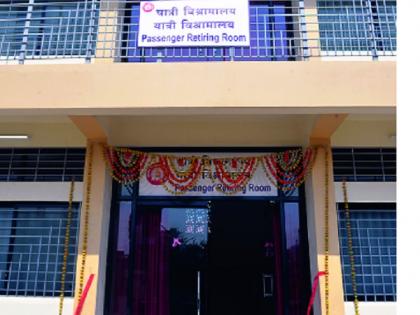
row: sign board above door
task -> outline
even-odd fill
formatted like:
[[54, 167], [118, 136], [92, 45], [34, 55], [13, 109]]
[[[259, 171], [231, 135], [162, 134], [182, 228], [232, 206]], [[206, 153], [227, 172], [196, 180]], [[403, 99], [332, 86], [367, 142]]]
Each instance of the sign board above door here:
[[199, 46], [204, 47], [208, 46], [212, 47], [219, 46], [250, 46], [249, 17], [249, 4], [248, 0], [233, 0], [229, 1], [221, 0], [190, 0], [188, 1], [144, 1], [140, 2], [140, 9], [138, 43], [138, 47], [188, 47]]
[[[260, 163], [256, 168], [255, 172], [248, 182], [242, 186], [238, 192], [230, 195], [238, 197], [243, 197], [262, 196], [273, 197], [278, 196], [278, 191], [276, 186], [269, 180], [264, 171], [263, 167]], [[229, 192], [223, 191], [223, 186], [219, 181], [215, 181], [212, 177], [214, 175], [204, 170], [196, 183], [192, 187], [182, 194], [179, 197], [186, 196], [204, 197], [209, 196], [225, 196], [229, 195]], [[165, 189], [165, 185], [153, 181], [153, 174], [150, 176], [144, 176], [139, 179], [139, 195], [144, 196], [172, 196], [172, 193]], [[219, 158], [230, 157], [232, 153], [194, 153], [195, 156], [206, 156], [210, 158]], [[252, 155], [255, 156], [255, 153], [235, 153], [235, 155], [239, 157], [243, 156], [244, 157]], [[183, 152], [180, 156], [186, 155]], [[155, 176], [159, 177], [159, 173]]]

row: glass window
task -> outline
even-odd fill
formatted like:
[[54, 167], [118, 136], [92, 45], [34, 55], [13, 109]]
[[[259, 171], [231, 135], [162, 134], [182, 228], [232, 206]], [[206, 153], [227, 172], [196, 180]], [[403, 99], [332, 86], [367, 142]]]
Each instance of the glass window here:
[[[360, 301], [396, 301], [396, 204], [358, 204], [354, 203], [349, 205], [350, 211], [353, 249], [355, 261], [357, 290], [358, 297]], [[348, 241], [346, 227], [346, 218], [343, 204], [339, 204], [338, 209], [338, 217], [341, 259], [342, 265], [344, 293], [346, 301], [352, 301], [354, 297], [352, 288], [350, 259], [348, 251]]]
[[396, 148], [332, 148], [333, 158], [334, 177], [335, 181], [342, 181], [344, 178], [348, 181], [363, 181], [367, 182], [388, 181], [396, 181]]
[[[59, 296], [61, 287], [61, 275], [68, 210], [68, 205], [63, 203], [27, 203], [10, 205], [0, 204], [0, 295], [17, 296]], [[67, 265], [67, 272], [65, 280], [65, 296], [73, 296], [76, 265], [77, 243], [79, 215], [77, 203], [74, 207], [70, 229], [69, 253]]]
[[17, 58], [21, 52], [25, 53], [26, 57], [47, 56], [67, 56], [84, 57], [88, 52], [88, 48], [94, 51], [94, 47], [96, 34], [97, 14], [97, 10], [91, 0], [87, 1], [68, 1], [34, 0], [33, 4], [26, 2], [9, 0], [8, 2], [0, 4], [0, 52], [2, 56], [6, 56], [10, 58]]
[[0, 148], [0, 181], [47, 181], [51, 182], [70, 181], [73, 179], [76, 181], [82, 181], [84, 168], [85, 148]]
[[321, 47], [323, 51], [351, 51], [355, 52], [370, 51], [376, 51], [376, 53], [396, 50], [396, 1], [392, 0], [370, 0], [366, 1], [356, 0], [337, 0], [333, 1], [317, 0]]

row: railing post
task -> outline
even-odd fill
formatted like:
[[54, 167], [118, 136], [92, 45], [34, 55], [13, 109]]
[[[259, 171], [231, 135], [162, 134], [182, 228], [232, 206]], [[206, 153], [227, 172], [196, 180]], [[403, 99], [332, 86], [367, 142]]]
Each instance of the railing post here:
[[317, 0], [300, 0], [299, 3], [300, 34], [301, 38], [301, 50], [303, 53], [303, 59], [306, 60], [310, 59], [313, 57], [320, 57], [321, 53], [320, 40], [319, 28], [318, 19]]
[[96, 0], [92, 0], [90, 11], [89, 24], [88, 33], [87, 44], [86, 59], [85, 57], [86, 63], [90, 63], [91, 62], [92, 54], [95, 55], [95, 52], [93, 51], [94, 37], [94, 30], [96, 14], [97, 6]]
[[28, 41], [29, 30], [31, 22], [32, 14], [33, 10], [34, 0], [29, 0], [28, 5], [27, 11], [25, 19], [24, 31], [23, 33], [22, 42], [19, 55], [19, 64], [24, 64], [24, 61], [26, 56], [26, 52]]
[[368, 23], [368, 27], [370, 35], [371, 41], [371, 51], [373, 60], [377, 60], [378, 58], [377, 44], [376, 42], [375, 27], [374, 22], [372, 5], [371, 0], [366, 0], [366, 6], [368, 10], [368, 19], [369, 19]]
[[121, 55], [114, 53], [120, 49], [121, 40], [119, 40], [119, 36], [121, 36], [121, 31], [119, 27], [119, 23], [123, 28], [122, 23], [118, 22], [120, 18], [120, 10], [123, 10], [126, 1], [106, 0], [102, 0], [100, 5], [98, 21], [98, 25], [96, 45], [96, 52], [97, 62], [112, 62]]

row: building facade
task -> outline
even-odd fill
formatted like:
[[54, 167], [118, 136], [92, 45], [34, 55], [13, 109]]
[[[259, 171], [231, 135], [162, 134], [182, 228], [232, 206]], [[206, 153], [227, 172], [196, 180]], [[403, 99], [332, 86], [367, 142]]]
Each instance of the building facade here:
[[[211, 46], [141, 45], [139, 35], [144, 5], [157, 6], [165, 1], [100, 0], [9, 0], [0, 2], [0, 308], [8, 315], [74, 313], [84, 300], [81, 314], [132, 315], [240, 314], [291, 315], [306, 314], [313, 294], [313, 315], [351, 315], [357, 305], [362, 315], [396, 313], [396, 0], [333, 0], [249, 1], [247, 8], [249, 42], [244, 46]], [[191, 0], [191, 8], [212, 2]]]

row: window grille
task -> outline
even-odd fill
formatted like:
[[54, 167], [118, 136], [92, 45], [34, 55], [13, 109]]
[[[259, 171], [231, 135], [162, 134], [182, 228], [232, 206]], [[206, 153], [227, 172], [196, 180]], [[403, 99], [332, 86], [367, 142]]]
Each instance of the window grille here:
[[[355, 256], [357, 292], [360, 301], [396, 301], [396, 204], [356, 204], [354, 203], [349, 205], [350, 209], [351, 224], [353, 243], [353, 249]], [[344, 294], [346, 301], [353, 301], [354, 299], [352, 287], [350, 263], [347, 244], [346, 221], [344, 208], [344, 204], [338, 204], [338, 218], [341, 260], [342, 264]]]
[[75, 181], [83, 181], [83, 176], [85, 153], [85, 148], [0, 148], [0, 181], [71, 181], [73, 177]]
[[0, 55], [6, 59], [34, 59], [41, 57], [57, 58], [61, 57], [72, 58], [86, 58], [94, 54], [97, 29], [98, 11], [95, 0], [68, 1], [64, 0], [59, 1], [53, 0], [10, 0], [0, 2]]
[[300, 0], [280, 1], [250, 0], [250, 27], [251, 43], [250, 47], [184, 47], [138, 48], [136, 42], [139, 20], [139, 1], [135, 0], [8, 0], [0, 2], [0, 60], [24, 62], [35, 59], [82, 58], [88, 63], [93, 58], [112, 58], [117, 62], [198, 61], [247, 61], [251, 60], [274, 61], [302, 60], [309, 57], [354, 55], [375, 57], [382, 56], [394, 56], [396, 52], [396, 0], [317, 0], [317, 12], [304, 7], [305, 2]]
[[333, 156], [333, 161], [334, 177], [335, 181], [342, 181], [344, 177], [348, 181], [375, 181], [396, 181], [396, 148], [333, 148], [332, 152]]
[[[27, 203], [23, 204], [0, 204], [0, 295], [13, 296], [59, 296], [61, 287], [61, 274], [63, 259], [64, 243], [68, 209], [68, 205], [63, 203]], [[79, 207], [76, 203], [74, 206], [70, 232], [69, 252], [65, 282], [65, 296], [73, 296], [75, 279], [79, 212]]]
[[340, 52], [345, 55], [365, 55], [368, 51], [372, 56], [385, 55], [394, 55], [396, 48], [396, 0], [317, 0], [318, 7], [321, 48], [323, 51], [330, 52], [334, 55]]

